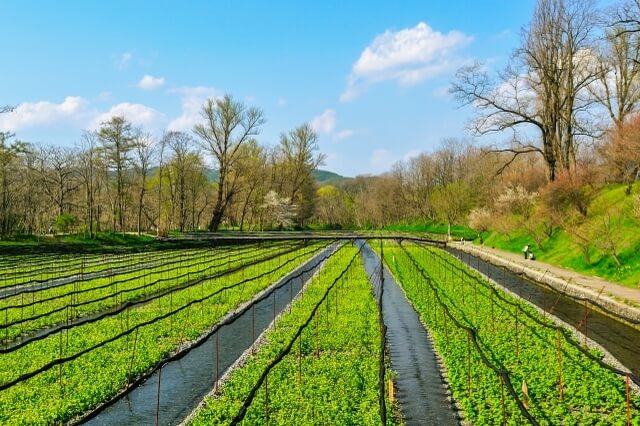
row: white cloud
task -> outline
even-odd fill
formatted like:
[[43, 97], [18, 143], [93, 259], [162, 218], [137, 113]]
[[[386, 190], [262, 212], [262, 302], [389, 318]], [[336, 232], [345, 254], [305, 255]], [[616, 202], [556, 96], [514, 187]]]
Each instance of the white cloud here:
[[338, 130], [336, 127], [337, 119], [335, 110], [331, 109], [327, 109], [319, 115], [316, 116], [311, 120], [310, 124], [312, 128], [316, 133], [329, 136], [334, 140], [342, 140], [350, 138], [356, 134], [361, 133], [360, 131], [352, 129], [344, 129]]
[[405, 29], [395, 32], [389, 30], [375, 37], [371, 44], [364, 49], [347, 79], [347, 87], [340, 97], [341, 102], [351, 101], [364, 92], [372, 85], [383, 81], [394, 80], [402, 85], [409, 86], [454, 69], [461, 61], [453, 55], [454, 51], [468, 44], [473, 38], [458, 31], [451, 31], [446, 34], [433, 30], [430, 26], [422, 22], [412, 28]]
[[336, 140], [341, 140], [348, 139], [360, 132], [356, 131], [358, 130], [350, 129], [345, 129], [335, 133], [334, 138]]
[[193, 127], [201, 118], [200, 112], [205, 101], [209, 98], [216, 98], [222, 95], [216, 88], [201, 86], [195, 87], [187, 87], [171, 90], [170, 93], [176, 93], [182, 96], [182, 114], [171, 121], [168, 126], [168, 130], [177, 131], [187, 131], [192, 129]]
[[314, 131], [320, 134], [331, 134], [334, 132], [336, 123], [336, 114], [335, 110], [331, 109], [326, 109], [323, 113], [317, 116], [312, 119], [310, 125]]
[[151, 107], [141, 104], [135, 104], [127, 102], [123, 102], [113, 106], [109, 111], [96, 115], [90, 123], [90, 128], [98, 128], [100, 124], [109, 120], [114, 116], [122, 116], [136, 126], [152, 127], [156, 127], [163, 118], [163, 114]]
[[125, 52], [116, 59], [115, 64], [114, 64], [116, 68], [122, 70], [126, 69], [129, 65], [132, 58], [133, 58], [133, 54], [130, 52]]
[[0, 131], [18, 131], [36, 128], [47, 128], [61, 125], [78, 129], [78, 134], [81, 129], [97, 129], [103, 121], [107, 121], [113, 116], [123, 116], [137, 126], [143, 126], [150, 129], [158, 130], [166, 120], [163, 114], [147, 105], [124, 102], [113, 106], [105, 112], [100, 110], [93, 106], [94, 101], [76, 96], [67, 96], [61, 104], [48, 101], [30, 102], [25, 102], [17, 106], [13, 112], [5, 114], [0, 114]]
[[78, 118], [79, 115], [83, 115], [87, 113], [87, 106], [88, 102], [83, 98], [76, 96], [67, 96], [62, 103], [59, 104], [47, 101], [32, 102], [25, 102], [19, 105], [13, 112], [0, 115], [0, 130], [5, 131], [15, 131], [32, 127], [44, 126], [57, 123], [61, 121]]
[[165, 78], [161, 77], [154, 77], [150, 75], [144, 75], [142, 79], [137, 83], [137, 87], [144, 90], [153, 90], [158, 88], [165, 84]]
[[280, 96], [277, 100], [276, 105], [279, 107], [283, 107], [287, 105], [287, 100], [285, 98], [281, 97]]

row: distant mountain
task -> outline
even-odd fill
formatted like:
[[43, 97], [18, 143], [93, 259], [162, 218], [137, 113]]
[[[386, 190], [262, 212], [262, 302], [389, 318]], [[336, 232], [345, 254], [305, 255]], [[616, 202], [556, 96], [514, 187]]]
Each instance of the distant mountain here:
[[[336, 173], [327, 170], [315, 169], [312, 174], [315, 180], [321, 185], [334, 184], [348, 178], [346, 178]], [[206, 174], [210, 181], [215, 182], [219, 181], [219, 171], [214, 169], [207, 169]]]
[[[336, 173], [325, 170], [317, 169], [312, 172], [312, 174], [317, 183], [321, 185], [334, 185], [350, 178], [342, 176]], [[219, 171], [215, 169], [210, 169], [206, 168], [205, 172], [210, 182], [218, 182], [219, 178]], [[149, 170], [149, 175], [153, 175], [157, 171], [157, 167], [151, 167]]]
[[335, 184], [348, 178], [345, 177], [333, 172], [319, 169], [315, 169], [312, 174], [317, 183], [324, 185], [328, 185]]

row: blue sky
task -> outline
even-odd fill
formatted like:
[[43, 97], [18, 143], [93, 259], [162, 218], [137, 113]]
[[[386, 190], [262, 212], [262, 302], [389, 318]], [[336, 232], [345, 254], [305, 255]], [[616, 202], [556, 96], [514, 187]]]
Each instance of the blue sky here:
[[0, 103], [17, 106], [15, 113], [0, 115], [0, 130], [14, 131], [20, 140], [71, 146], [79, 141], [82, 129], [91, 129], [113, 114], [122, 114], [158, 137], [164, 129], [190, 130], [197, 118], [204, 99], [226, 93], [264, 110], [267, 120], [258, 139], [265, 144], [277, 144], [280, 133], [310, 121], [320, 136], [320, 148], [327, 156], [325, 168], [346, 175], [386, 172], [395, 161], [436, 148], [444, 137], [463, 137], [471, 111], [458, 109], [446, 90], [457, 68], [475, 59], [486, 62], [490, 68], [500, 69], [520, 40], [521, 29], [530, 20], [534, 0], [451, 1], [232, 1], [147, 2], [139, 1], [1, 1], [0, 6], [4, 35], [0, 39], [3, 64], [0, 74]]

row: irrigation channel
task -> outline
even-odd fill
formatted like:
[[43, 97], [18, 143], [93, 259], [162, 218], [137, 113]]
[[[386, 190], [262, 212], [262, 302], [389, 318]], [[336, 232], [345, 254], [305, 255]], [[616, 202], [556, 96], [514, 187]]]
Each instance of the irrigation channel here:
[[640, 330], [590, 307], [588, 301], [579, 301], [535, 282], [522, 277], [515, 273], [487, 262], [473, 255], [448, 246], [447, 251], [469, 266], [526, 300], [574, 327], [588, 337], [602, 346], [621, 363], [634, 373], [640, 374]]
[[[382, 310], [386, 332], [387, 349], [391, 360], [391, 366], [395, 373], [397, 396], [403, 418], [407, 425], [422, 425], [427, 424], [450, 425], [459, 424], [457, 413], [449, 397], [431, 341], [418, 315], [407, 299], [404, 293], [387, 268], [381, 268], [381, 259], [369, 246], [360, 239], [359, 244], [365, 244], [362, 253], [365, 269], [369, 277], [382, 275]], [[375, 296], [378, 297], [380, 290], [378, 286]]]
[[218, 328], [204, 339], [197, 342], [183, 357], [168, 361], [146, 380], [82, 419], [81, 423], [93, 425], [153, 424], [160, 425], [173, 425], [181, 423], [207, 394], [215, 387], [216, 383], [244, 352], [252, 346], [259, 335], [270, 326], [276, 317], [292, 300], [300, 291], [308, 280], [322, 267], [323, 261], [337, 249], [337, 243], [329, 246], [302, 265], [284, 277], [234, 315], [218, 324]]

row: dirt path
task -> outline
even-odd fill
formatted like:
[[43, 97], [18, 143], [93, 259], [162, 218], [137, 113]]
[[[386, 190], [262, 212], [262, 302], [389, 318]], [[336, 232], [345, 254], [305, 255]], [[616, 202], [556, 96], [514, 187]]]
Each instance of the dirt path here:
[[621, 301], [636, 308], [640, 308], [640, 288], [635, 289], [611, 282], [595, 276], [589, 276], [572, 271], [547, 263], [536, 260], [525, 260], [523, 255], [492, 248], [478, 246], [467, 243], [463, 244], [456, 242], [449, 244], [461, 250], [473, 253], [481, 253], [499, 258], [507, 261], [512, 264], [512, 269], [523, 269], [538, 272], [545, 273], [585, 288], [590, 290], [597, 295], [603, 289], [601, 297], [608, 297], [618, 301]]

